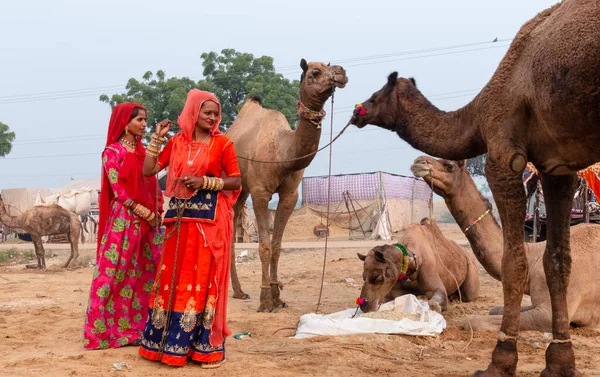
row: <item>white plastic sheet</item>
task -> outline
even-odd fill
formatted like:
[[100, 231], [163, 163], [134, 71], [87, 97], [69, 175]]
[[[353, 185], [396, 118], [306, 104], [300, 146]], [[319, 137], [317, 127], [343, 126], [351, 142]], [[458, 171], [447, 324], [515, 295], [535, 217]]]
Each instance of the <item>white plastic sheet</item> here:
[[303, 315], [300, 319], [295, 339], [309, 338], [315, 336], [332, 336], [369, 333], [396, 334], [427, 336], [434, 336], [440, 334], [446, 326], [446, 321], [442, 315], [430, 309], [427, 303], [410, 294], [398, 297], [393, 301], [381, 305], [379, 311], [392, 311], [409, 314], [418, 315], [420, 320], [413, 320], [405, 317], [399, 321], [361, 317], [362, 311], [352, 318], [357, 309], [348, 309], [327, 315], [320, 315], [312, 313]]

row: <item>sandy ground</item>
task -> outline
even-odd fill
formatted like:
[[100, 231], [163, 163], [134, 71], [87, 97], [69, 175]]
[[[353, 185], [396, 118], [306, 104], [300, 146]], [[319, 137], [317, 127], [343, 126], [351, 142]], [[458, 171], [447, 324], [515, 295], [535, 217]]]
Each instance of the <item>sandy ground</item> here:
[[[422, 337], [379, 335], [363, 335], [339, 337], [321, 337], [304, 340], [289, 339], [301, 315], [315, 311], [319, 293], [323, 256], [323, 240], [318, 243], [287, 243], [280, 261], [280, 276], [285, 285], [282, 296], [290, 306], [275, 313], [257, 313], [259, 290], [260, 267], [255, 247], [247, 247], [249, 258], [238, 270], [243, 287], [252, 297], [246, 301], [230, 299], [228, 320], [233, 333], [251, 331], [251, 339], [236, 340], [230, 337], [227, 342], [227, 363], [217, 370], [204, 370], [193, 364], [177, 369], [140, 359], [135, 347], [97, 351], [83, 351], [82, 346], [83, 315], [89, 292], [92, 270], [87, 264], [94, 254], [93, 246], [88, 244], [81, 253], [79, 268], [67, 270], [61, 268], [69, 253], [64, 245], [52, 245], [47, 272], [25, 270], [23, 264], [8, 264], [0, 268], [0, 376], [295, 376], [361, 376], [368, 374], [399, 376], [466, 376], [488, 365], [495, 342], [495, 332], [466, 332], [459, 327], [468, 313], [485, 314], [490, 306], [502, 304], [501, 285], [480, 269], [482, 281], [481, 298], [472, 304], [452, 303], [444, 314], [448, 323], [447, 329], [439, 337]], [[321, 312], [330, 313], [351, 307], [360, 290], [362, 266], [355, 253], [367, 251], [371, 243], [332, 242], [328, 251]], [[573, 335], [578, 367], [587, 376], [600, 375], [600, 333], [576, 328]], [[537, 376], [544, 367], [544, 349], [525, 342], [519, 342], [519, 376]], [[467, 248], [466, 241], [456, 226], [443, 225], [445, 234]], [[113, 363], [126, 362], [129, 370], [115, 371]], [[32, 250], [31, 245], [20, 244], [18, 250]], [[542, 337], [542, 333], [528, 332], [530, 337]], [[16, 245], [0, 245], [1, 251]]]

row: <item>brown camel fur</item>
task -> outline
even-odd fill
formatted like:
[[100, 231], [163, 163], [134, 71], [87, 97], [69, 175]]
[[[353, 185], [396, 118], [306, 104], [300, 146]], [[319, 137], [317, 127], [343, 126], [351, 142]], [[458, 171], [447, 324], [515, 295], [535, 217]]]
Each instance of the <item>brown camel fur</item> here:
[[7, 212], [1, 197], [0, 198], [0, 221], [8, 227], [21, 229], [30, 234], [33, 241], [38, 262], [37, 268], [42, 269], [46, 269], [45, 258], [45, 252], [42, 241], [42, 236], [66, 234], [69, 239], [71, 246], [71, 254], [64, 267], [68, 267], [71, 262], [77, 259], [78, 255], [78, 238], [81, 234], [81, 242], [84, 243], [84, 236], [81, 223], [77, 215], [57, 205], [34, 206], [18, 216], [12, 216]]
[[[429, 184], [433, 183], [434, 192], [443, 197], [448, 208], [467, 238], [476, 257], [489, 274], [497, 280], [501, 280], [501, 261], [503, 249], [502, 231], [493, 216], [488, 214], [467, 231], [468, 226], [487, 211], [488, 207], [467, 170], [463, 161], [453, 161], [421, 156], [416, 159], [411, 168], [414, 175], [422, 178]], [[567, 298], [569, 323], [579, 327], [588, 327], [595, 330], [600, 330], [600, 254], [596, 252], [600, 241], [600, 224], [581, 224], [571, 228], [572, 271]], [[531, 298], [531, 306], [521, 308], [520, 330], [552, 331], [551, 301], [543, 266], [543, 258], [546, 242], [523, 243], [528, 265], [528, 276], [525, 291]], [[503, 306], [490, 309], [491, 316], [472, 316], [471, 323], [474, 329], [500, 329]]]
[[[301, 117], [296, 129], [292, 130], [284, 115], [277, 111], [263, 108], [256, 99], [248, 99], [241, 109], [236, 120], [225, 134], [234, 142], [242, 175], [242, 191], [234, 207], [235, 215], [233, 224], [238, 224], [243, 207], [249, 195], [251, 196], [257, 224], [259, 239], [259, 252], [262, 268], [261, 290], [259, 312], [266, 311], [271, 312], [277, 307], [282, 307], [286, 305], [280, 298], [281, 284], [278, 277], [278, 263], [284, 229], [298, 199], [298, 187], [303, 176], [304, 170], [314, 158], [314, 154], [309, 157], [283, 163], [265, 163], [243, 159], [248, 158], [260, 161], [284, 161], [304, 156], [317, 151], [321, 133], [320, 122], [315, 122]], [[303, 71], [300, 84], [300, 101], [311, 110], [320, 111], [333, 92], [334, 87], [343, 88], [348, 81], [344, 69], [339, 66], [331, 66], [316, 62], [307, 63], [303, 58], [300, 65]], [[231, 276], [234, 298], [246, 299], [250, 297], [242, 291], [238, 278], [234, 261], [235, 253], [232, 248]], [[272, 240], [269, 233], [268, 203], [275, 192], [279, 194], [279, 202], [276, 212]]]
[[576, 172], [600, 160], [600, 31], [600, 3], [596, 0], [565, 0], [542, 12], [522, 26], [493, 76], [481, 92], [466, 106], [454, 112], [444, 112], [433, 106], [415, 87], [413, 79], [397, 79], [397, 73], [390, 74], [387, 84], [364, 104], [364, 111], [356, 110], [352, 122], [359, 127], [372, 124], [392, 130], [414, 147], [432, 156], [460, 161], [488, 152], [486, 171], [489, 184], [498, 207], [503, 228], [504, 247], [502, 266], [502, 281], [504, 297], [504, 312], [500, 335], [487, 370], [478, 372], [477, 376], [515, 376], [518, 358], [516, 339], [519, 331], [520, 304], [527, 280], [528, 266], [523, 245], [524, 224], [526, 205], [522, 176], [527, 161], [531, 161], [540, 173], [548, 217], [547, 229], [548, 237], [543, 262], [551, 297], [553, 341], [546, 350], [546, 366], [541, 376], [579, 376], [570, 337], [567, 301], [567, 289], [571, 267], [570, 244], [570, 213], [577, 180]]
[[458, 244], [445, 238], [433, 219], [423, 219], [420, 224], [412, 223], [399, 242], [406, 247], [411, 259], [408, 268], [407, 279], [398, 280], [404, 253], [393, 245], [378, 246], [369, 251], [367, 255], [358, 254], [359, 258], [364, 261], [363, 284], [360, 297], [366, 299], [361, 307], [362, 312], [376, 311], [382, 303], [394, 300], [396, 297], [406, 294], [425, 295], [428, 299], [430, 308], [440, 313], [447, 308], [448, 297], [457, 294], [464, 303], [476, 300], [479, 295], [480, 284], [476, 266], [474, 260]]

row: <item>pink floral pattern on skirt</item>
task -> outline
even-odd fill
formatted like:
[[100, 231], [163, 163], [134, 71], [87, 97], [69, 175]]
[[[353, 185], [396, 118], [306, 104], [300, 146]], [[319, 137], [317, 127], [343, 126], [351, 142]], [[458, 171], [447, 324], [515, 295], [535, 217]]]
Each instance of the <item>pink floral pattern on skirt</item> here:
[[114, 201], [108, 221], [109, 226], [103, 236], [97, 258], [91, 288], [84, 329], [84, 348], [91, 349], [122, 347], [139, 339], [142, 335], [148, 314], [148, 301], [154, 282], [163, 238], [158, 230], [152, 229], [143, 234], [140, 225], [140, 219], [121, 202]]

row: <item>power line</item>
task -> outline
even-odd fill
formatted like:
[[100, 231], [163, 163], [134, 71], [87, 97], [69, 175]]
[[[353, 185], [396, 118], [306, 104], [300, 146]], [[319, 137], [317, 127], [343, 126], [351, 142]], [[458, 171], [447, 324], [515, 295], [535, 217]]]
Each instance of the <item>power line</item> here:
[[[505, 47], [509, 45], [500, 45], [489, 47], [485, 47], [434, 54], [411, 56], [405, 57], [409, 55], [422, 54], [428, 52], [434, 52], [474, 46], [478, 46], [507, 41], [512, 39], [505, 39], [495, 42], [481, 42], [455, 45], [443, 47], [424, 49], [400, 52], [396, 53], [341, 59], [334, 63], [354, 62], [383, 59], [395, 56], [406, 56], [401, 58], [367, 62], [347, 65], [349, 67], [384, 63], [404, 60], [408, 60], [454, 54]], [[6, 96], [0, 97], [0, 104], [10, 104], [31, 102], [57, 99], [65, 99], [100, 95], [107, 91], [124, 89], [124, 85], [113, 85], [100, 87], [58, 91]], [[276, 73], [281, 73], [281, 71], [298, 70], [298, 66], [283, 66], [276, 69]], [[218, 77], [210, 81], [222, 84], [228, 81], [231, 77]], [[264, 70], [251, 72], [249, 74], [259, 74], [264, 72]], [[202, 79], [196, 77], [189, 80]]]

